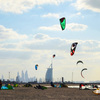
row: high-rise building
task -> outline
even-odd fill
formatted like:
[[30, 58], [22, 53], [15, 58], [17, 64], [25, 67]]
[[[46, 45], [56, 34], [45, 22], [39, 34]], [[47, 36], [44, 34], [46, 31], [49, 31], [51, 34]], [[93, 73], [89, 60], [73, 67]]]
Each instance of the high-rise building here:
[[39, 81], [39, 83], [42, 83], [42, 78], [40, 78]]
[[19, 84], [20, 80], [19, 72], [17, 72], [16, 82], [18, 82]]
[[22, 74], [21, 81], [24, 82], [24, 72], [22, 70]]
[[25, 75], [25, 82], [28, 82], [28, 72], [26, 70]]
[[4, 77], [3, 76], [3, 74], [1, 79], [3, 82]]
[[18, 82], [19, 84], [20, 80], [18, 76], [16, 78], [16, 82]]
[[46, 82], [50, 82], [53, 81], [53, 72], [52, 63], [51, 65], [48, 69], [47, 67], [46, 77], [45, 75], [45, 80]]
[[[20, 82], [18, 83], [23, 82], [35, 82], [33, 81], [37, 82], [37, 78], [35, 76], [30, 78], [28, 76], [28, 71], [26, 70], [25, 74], [24, 71], [21, 71], [21, 75], [20, 77], [19, 72], [17, 72], [16, 81], [16, 82]], [[12, 78], [12, 80], [13, 80], [13, 79]]]

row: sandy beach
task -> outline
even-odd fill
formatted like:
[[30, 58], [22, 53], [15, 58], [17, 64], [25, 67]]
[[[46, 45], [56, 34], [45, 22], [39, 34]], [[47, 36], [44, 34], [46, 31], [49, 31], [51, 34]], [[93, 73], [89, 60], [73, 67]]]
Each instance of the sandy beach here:
[[92, 90], [80, 90], [76, 88], [51, 88], [53, 87], [44, 90], [38, 89], [33, 88], [35, 87], [17, 87], [13, 90], [0, 90], [0, 100], [100, 100], [100, 95], [96, 95], [92, 93], [94, 91]]

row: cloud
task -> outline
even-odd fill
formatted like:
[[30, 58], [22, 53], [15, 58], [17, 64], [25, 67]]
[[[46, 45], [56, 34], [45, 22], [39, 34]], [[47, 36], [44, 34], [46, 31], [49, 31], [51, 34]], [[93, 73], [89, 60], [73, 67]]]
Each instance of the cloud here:
[[6, 12], [10, 12], [14, 13], [21, 14], [24, 12], [29, 10], [30, 9], [31, 9], [37, 5], [40, 6], [38, 5], [49, 4], [53, 4], [57, 5], [61, 3], [61, 2], [72, 1], [70, 0], [41, 0], [43, 1], [39, 0], [0, 0], [0, 10]]
[[92, 40], [86, 40], [84, 41], [80, 41], [80, 46], [79, 47], [80, 51], [91, 52], [96, 52], [96, 53], [100, 51], [100, 41]]
[[[80, 71], [84, 66], [77, 67], [77, 66], [75, 67], [76, 62], [80, 59], [83, 61], [88, 70], [89, 71], [90, 71], [91, 68], [94, 68], [93, 72], [88, 72], [88, 76], [92, 74], [89, 73], [93, 73], [95, 69], [97, 67], [99, 67], [100, 63], [99, 58], [100, 60], [100, 41], [88, 40], [69, 40], [55, 37], [51, 37], [46, 34], [40, 33], [37, 34], [35, 34], [31, 39], [21, 41], [14, 43], [10, 43], [2, 42], [0, 45], [0, 62], [1, 60], [0, 66], [3, 66], [1, 70], [1, 73], [4, 69], [8, 69], [5, 71], [9, 72], [8, 71], [11, 67], [17, 70], [13, 73], [17, 73], [16, 71], [27, 69], [29, 72], [30, 70], [30, 77], [32, 73], [33, 73], [35, 64], [38, 63], [40, 67], [39, 67], [38, 71], [41, 75], [40, 74], [38, 75], [34, 73], [33, 75], [37, 75], [37, 77], [44, 77], [45, 75], [45, 72], [51, 63], [51, 60], [52, 54], [56, 54], [56, 56], [54, 60], [53, 59], [54, 73], [55, 71], [54, 76], [55, 78], [63, 76], [64, 74], [65, 73], [66, 73], [70, 74], [70, 78], [69, 76], [66, 76], [65, 80], [70, 80], [71, 75], [73, 68], [77, 69], [78, 67], [78, 70], [76, 70], [73, 72], [77, 74], [74, 74], [74, 80], [83, 80], [81, 79], [83, 78], [79, 77], [80, 73]], [[72, 43], [74, 42], [77, 41], [78, 43], [74, 56], [75, 57], [71, 57], [70, 54], [70, 48]], [[100, 79], [95, 74], [93, 78], [92, 76], [92, 79]], [[41, 73], [41, 70], [44, 71]], [[60, 74], [58, 74], [59, 72], [60, 70]], [[78, 78], [76, 77], [77, 75], [78, 77]], [[64, 70], [67, 69], [69, 70]], [[61, 72], [65, 72], [63, 73]], [[88, 80], [90, 80], [89, 78]], [[63, 67], [60, 67], [61, 66]], [[3, 74], [4, 76], [4, 73]]]
[[70, 15], [70, 18], [80, 16], [81, 14], [81, 12], [77, 12], [77, 13]]
[[86, 52], [90, 53], [90, 54], [94, 52], [96, 54], [98, 54], [100, 50], [100, 41], [92, 40], [68, 40], [55, 37], [51, 37], [46, 34], [40, 33], [38, 33], [34, 35], [32, 39], [25, 40], [14, 43], [5, 43], [5, 42], [0, 44], [0, 50], [16, 51], [27, 51], [42, 50], [59, 50], [69, 52], [70, 50], [71, 44], [76, 41], [78, 42], [78, 44], [77, 49], [79, 53], [86, 53]]
[[[86, 30], [88, 26], [83, 24], [73, 23], [68, 23], [70, 24], [66, 24], [66, 29], [72, 31], [82, 31]], [[50, 26], [46, 27], [48, 26], [43, 26], [38, 29], [44, 30], [55, 31], [61, 31], [61, 29], [60, 25], [52, 25], [54, 26]]]
[[45, 18], [50, 17], [59, 18], [61, 16], [59, 14], [53, 13], [49, 13], [47, 14], [41, 16], [43, 17], [47, 17]]
[[81, 15], [81, 12], [77, 12], [79, 13], [76, 13], [76, 15]]
[[73, 23], [68, 23], [70, 24], [66, 24], [68, 25], [66, 26], [68, 30], [75, 31], [82, 31], [86, 30], [88, 26], [83, 24]]
[[28, 37], [25, 35], [20, 35], [12, 29], [10, 28], [5, 28], [4, 26], [0, 25], [0, 41], [1, 41], [9, 39], [24, 39]]
[[40, 40], [46, 40], [50, 37], [49, 36], [42, 33], [38, 33], [33, 36], [35, 38], [33, 39]]
[[21, 47], [28, 50], [58, 50], [56, 49], [61, 50], [62, 50], [66, 48], [64, 45], [66, 44], [66, 40], [61, 40], [63, 39], [49, 37], [48, 35], [40, 33], [38, 33], [38, 35], [37, 33], [31, 41], [28, 41], [21, 43]]
[[43, 30], [56, 31], [60, 31], [61, 30], [60, 25], [54, 25], [52, 26], [42, 26], [38, 28], [42, 30]]
[[28, 41], [24, 39], [25, 40], [13, 43], [5, 43], [5, 42], [0, 44], [0, 50], [17, 51], [27, 51], [42, 50], [60, 50], [68, 52], [70, 51], [70, 47], [73, 42], [77, 41], [78, 43], [78, 47], [77, 49], [80, 54], [82, 52], [85, 53], [83, 52], [87, 53], [85, 52], [91, 53], [93, 52], [98, 53], [100, 50], [100, 43], [99, 41], [87, 40], [88, 41], [84, 40], [86, 41], [78, 40], [68, 40], [55, 37], [51, 37], [46, 34], [40, 33], [36, 34], [32, 37], [34, 38], [28, 39]]
[[24, 51], [19, 51], [15, 50], [17, 51], [9, 50], [10, 51], [4, 50], [0, 50], [0, 56], [1, 54], [0, 59], [19, 59], [23, 60], [30, 59], [30, 58], [32, 54], [32, 52]]
[[46, 34], [40, 33], [34, 35], [32, 40], [28, 41], [24, 41], [20, 43], [18, 44], [20, 44], [22, 49], [33, 50], [66, 50], [68, 52], [70, 51], [70, 47], [73, 42], [77, 41], [78, 43], [78, 49], [79, 51], [77, 52], [89, 52], [87, 53], [91, 52], [89, 53], [94, 52], [99, 52], [100, 50], [100, 41], [90, 40], [83, 40], [85, 41], [81, 40], [68, 40], [55, 37], [51, 37]]
[[100, 12], [100, 0], [77, 0], [77, 2], [73, 4], [78, 10], [84, 9], [85, 10], [91, 10], [95, 12]]
[[18, 44], [16, 43], [5, 43], [0, 45], [0, 49], [5, 49], [3, 48], [10, 49], [16, 49], [16, 48]]
[[81, 12], [76, 12], [78, 13], [71, 14], [69, 17], [69, 19], [76, 18], [81, 18], [79, 17], [83, 18], [84, 18], [84, 17]]

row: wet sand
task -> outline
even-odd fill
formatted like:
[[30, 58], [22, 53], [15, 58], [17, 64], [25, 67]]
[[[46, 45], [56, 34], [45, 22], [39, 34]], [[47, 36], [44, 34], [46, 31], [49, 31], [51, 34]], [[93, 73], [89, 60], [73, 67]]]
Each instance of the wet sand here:
[[38, 89], [33, 88], [35, 87], [17, 87], [13, 90], [0, 90], [0, 100], [100, 100], [100, 95], [96, 95], [91, 92], [94, 90], [81, 90], [73, 88], [49, 88], [44, 90]]

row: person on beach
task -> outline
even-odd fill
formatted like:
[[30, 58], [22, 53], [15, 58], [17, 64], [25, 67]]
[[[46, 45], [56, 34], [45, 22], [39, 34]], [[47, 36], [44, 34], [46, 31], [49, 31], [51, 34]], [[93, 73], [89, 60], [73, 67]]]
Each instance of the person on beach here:
[[0, 91], [2, 86], [2, 81], [0, 79]]
[[53, 82], [50, 83], [52, 87], [56, 87], [56, 84], [55, 86]]

